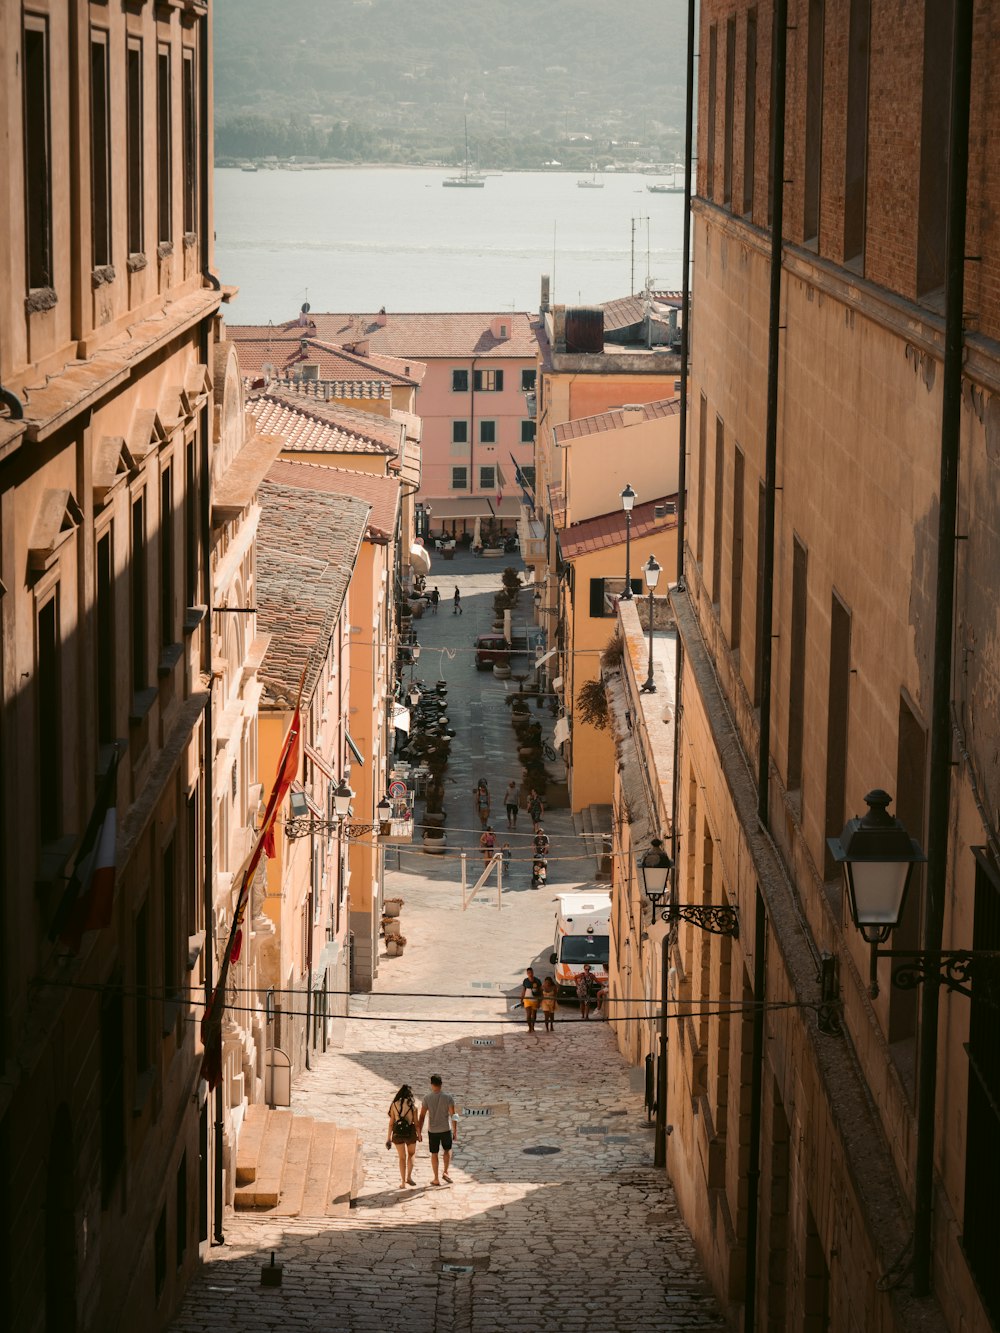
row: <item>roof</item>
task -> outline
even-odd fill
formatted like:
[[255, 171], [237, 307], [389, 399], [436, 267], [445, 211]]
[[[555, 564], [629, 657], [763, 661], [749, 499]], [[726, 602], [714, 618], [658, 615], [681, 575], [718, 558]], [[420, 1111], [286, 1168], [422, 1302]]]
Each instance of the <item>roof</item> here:
[[268, 699], [292, 706], [298, 694], [300, 678], [304, 676], [303, 699], [311, 699], [347, 590], [369, 516], [369, 505], [361, 499], [285, 485], [265, 479], [258, 490], [262, 516], [257, 535], [257, 579], [256, 600], [259, 630], [272, 636], [258, 673]]
[[380, 354], [378, 363], [313, 336], [299, 326], [292, 331], [276, 329], [261, 333], [237, 326], [227, 328], [228, 337], [236, 346], [241, 370], [245, 377], [263, 374], [265, 366], [272, 366], [277, 374], [300, 374], [304, 364], [318, 365], [318, 379], [325, 381], [357, 382], [416, 387], [418, 379], [401, 373], [389, 359]]
[[266, 480], [277, 485], [290, 486], [328, 494], [335, 494], [362, 499], [371, 507], [365, 532], [369, 540], [391, 540], [395, 533], [401, 486], [399, 477], [370, 474], [318, 464], [280, 459], [273, 463], [266, 475]]
[[[626, 520], [624, 511], [620, 509], [573, 524], [559, 532], [559, 547], [564, 559], [571, 560], [581, 555], [592, 553], [624, 544], [626, 539]], [[667, 496], [633, 507], [631, 521], [631, 539], [633, 543], [641, 538], [677, 527], [676, 496]], [[673, 511], [660, 518], [655, 517], [655, 506], [672, 504]]]
[[283, 436], [285, 450], [297, 452], [396, 455], [401, 447], [404, 436], [402, 424], [371, 414], [341, 410], [339, 405], [312, 399], [298, 400], [286, 394], [268, 392], [248, 401], [247, 406], [254, 418], [259, 434]]
[[[603, 413], [559, 424], [553, 428], [553, 438], [559, 443], [601, 432], [619, 429], [628, 425], [640, 423], [625, 420], [625, 408], [615, 408]], [[669, 399], [659, 399], [649, 403], [631, 405], [642, 409], [643, 422], [679, 415], [680, 410], [680, 398], [673, 397]]]
[[[645, 317], [645, 294], [635, 294], [627, 297], [614, 299], [600, 304], [604, 312], [604, 329], [605, 333], [633, 326], [643, 321]], [[682, 293], [671, 291], [653, 291], [649, 293], [654, 303], [654, 318], [659, 314], [655, 309], [655, 304], [679, 306], [682, 297]]]
[[[319, 338], [327, 342], [347, 345], [368, 341], [367, 355], [419, 360], [477, 358], [534, 359], [538, 349], [529, 314], [509, 311], [490, 312], [366, 313], [310, 313], [307, 325], [300, 325], [297, 320], [278, 326], [245, 326], [228, 332], [233, 339], [277, 337], [298, 338], [302, 336]], [[511, 327], [508, 339], [496, 339], [490, 330], [492, 322], [500, 317]]]

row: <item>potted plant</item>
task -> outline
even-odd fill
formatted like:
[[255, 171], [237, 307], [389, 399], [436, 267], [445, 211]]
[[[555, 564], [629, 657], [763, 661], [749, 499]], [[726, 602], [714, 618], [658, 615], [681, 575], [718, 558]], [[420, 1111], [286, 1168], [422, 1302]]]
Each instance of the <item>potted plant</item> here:
[[422, 840], [423, 850], [429, 854], [443, 855], [446, 847], [446, 835], [443, 827], [429, 827], [424, 830]]
[[402, 955], [406, 944], [406, 938], [400, 935], [389, 938], [386, 942], [386, 951], [388, 956], [392, 957]]
[[522, 586], [520, 577], [517, 570], [513, 567], [506, 567], [502, 574], [502, 580], [503, 588], [508, 599], [508, 606], [512, 607], [516, 606], [519, 592]]
[[503, 655], [499, 655], [494, 663], [493, 670], [494, 678], [502, 680], [509, 679], [511, 675], [511, 670], [509, 657], [509, 653], [504, 653]]
[[508, 609], [510, 605], [505, 592], [502, 590], [495, 594], [493, 601], [494, 617], [492, 625], [493, 630], [502, 630], [504, 626], [504, 612]]
[[382, 925], [383, 935], [387, 942], [391, 938], [397, 938], [401, 930], [401, 923], [398, 917], [382, 917]]
[[405, 900], [399, 896], [390, 898], [384, 900], [383, 909], [384, 916], [392, 918], [398, 918]]

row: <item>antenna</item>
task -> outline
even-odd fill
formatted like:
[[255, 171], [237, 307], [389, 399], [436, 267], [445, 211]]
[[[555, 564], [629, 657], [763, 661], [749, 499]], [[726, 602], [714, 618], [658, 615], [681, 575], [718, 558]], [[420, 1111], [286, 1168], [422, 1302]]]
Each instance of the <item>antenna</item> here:
[[[644, 215], [631, 218], [631, 260], [630, 283], [630, 295], [635, 295], [635, 283], [634, 279], [635, 269], [635, 243], [636, 223], [647, 222], [647, 250], [648, 248], [648, 227], [649, 217]], [[648, 271], [648, 255], [647, 257], [647, 273]]]
[[553, 226], [553, 249], [550, 303], [554, 304], [556, 289], [556, 247], [557, 223], [554, 219]]

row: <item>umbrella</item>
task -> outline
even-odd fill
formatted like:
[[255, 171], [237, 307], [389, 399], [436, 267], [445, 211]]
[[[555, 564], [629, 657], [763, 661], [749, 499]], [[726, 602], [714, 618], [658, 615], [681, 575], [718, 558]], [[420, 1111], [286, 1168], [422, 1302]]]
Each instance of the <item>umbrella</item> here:
[[473, 547], [481, 547], [482, 543], [481, 538], [481, 517], [477, 516], [475, 520], [473, 538], [472, 543]]

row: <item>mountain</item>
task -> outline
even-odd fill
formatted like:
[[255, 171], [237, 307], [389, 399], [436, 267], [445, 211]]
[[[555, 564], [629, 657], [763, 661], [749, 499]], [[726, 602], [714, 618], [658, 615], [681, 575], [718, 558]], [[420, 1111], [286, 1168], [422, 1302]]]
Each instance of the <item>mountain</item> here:
[[682, 131], [686, 5], [679, 0], [632, 0], [624, 7], [601, 0], [298, 0], [286, 0], [278, 7], [266, 0], [215, 0], [214, 22], [217, 149], [220, 156], [300, 153], [345, 160], [458, 161], [464, 154], [464, 122], [467, 115], [472, 152], [483, 166], [537, 164], [554, 155], [564, 163], [676, 157]]

